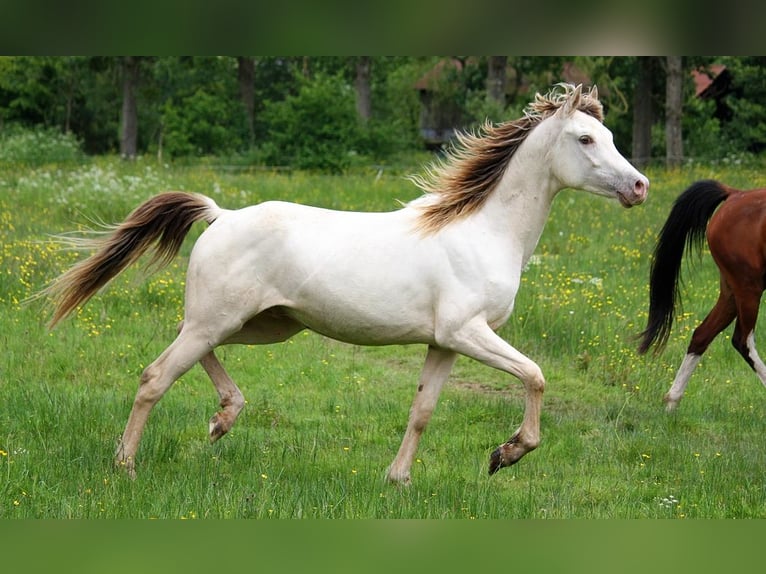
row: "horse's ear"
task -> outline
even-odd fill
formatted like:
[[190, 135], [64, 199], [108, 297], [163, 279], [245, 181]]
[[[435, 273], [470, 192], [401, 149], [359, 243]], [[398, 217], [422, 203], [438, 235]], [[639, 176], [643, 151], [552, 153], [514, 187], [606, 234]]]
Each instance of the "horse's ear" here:
[[593, 100], [598, 100], [598, 90], [596, 85], [593, 85], [590, 90], [589, 95]]
[[556, 114], [565, 117], [570, 117], [579, 107], [581, 102], [582, 92], [582, 84], [579, 84], [573, 88], [566, 98], [564, 102], [558, 110]]

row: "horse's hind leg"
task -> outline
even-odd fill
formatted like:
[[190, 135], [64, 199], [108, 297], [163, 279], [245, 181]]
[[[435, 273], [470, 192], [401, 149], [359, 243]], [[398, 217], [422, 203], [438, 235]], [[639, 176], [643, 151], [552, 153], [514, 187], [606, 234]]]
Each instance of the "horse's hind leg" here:
[[[245, 402], [244, 396], [223, 367], [212, 349], [200, 360], [200, 364], [208, 375], [217, 391], [220, 401], [221, 410], [214, 414], [209, 421], [209, 434], [211, 443], [216, 441], [230, 430], [244, 406]], [[182, 330], [184, 323], [182, 320], [178, 326], [178, 333]]]
[[209, 435], [211, 443], [215, 442], [231, 429], [244, 406], [245, 402], [243, 394], [225, 370], [217, 358], [214, 352], [210, 351], [199, 362], [212, 381], [219, 395], [221, 410], [215, 413], [209, 420]]
[[766, 367], [756, 351], [754, 334], [760, 303], [762, 289], [760, 286], [747, 289], [738, 290], [736, 299], [738, 314], [732, 341], [733, 345], [759, 377], [762, 383], [766, 386]]
[[123, 434], [115, 455], [115, 464], [125, 467], [131, 478], [135, 476], [135, 457], [143, 430], [153, 407], [162, 397], [174, 382], [211, 351], [211, 346], [205, 335], [184, 328], [172, 344], [151, 364], [143, 372], [138, 390]]
[[682, 398], [689, 380], [701, 357], [715, 337], [733, 321], [737, 314], [734, 297], [727, 283], [722, 278], [719, 297], [714, 307], [700, 325], [695, 329], [685, 357], [668, 392], [663, 396], [667, 411], [674, 411]]
[[[244, 406], [245, 400], [240, 390], [225, 370], [212, 350], [200, 360], [200, 364], [209, 376], [219, 395], [221, 410], [215, 413], [209, 420], [209, 435], [211, 443], [219, 439], [231, 429]], [[305, 328], [303, 325], [286, 316], [277, 309], [268, 309], [246, 322], [242, 329], [228, 338], [223, 344], [239, 343], [244, 344], [268, 344], [282, 342]]]

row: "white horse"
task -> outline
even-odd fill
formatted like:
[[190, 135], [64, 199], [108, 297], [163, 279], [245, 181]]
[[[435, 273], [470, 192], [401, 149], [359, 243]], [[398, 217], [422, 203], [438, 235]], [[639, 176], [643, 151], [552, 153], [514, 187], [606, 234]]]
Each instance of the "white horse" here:
[[524, 266], [536, 247], [556, 193], [567, 187], [617, 199], [626, 207], [644, 202], [650, 182], [616, 151], [610, 131], [603, 124], [602, 108], [595, 91], [564, 84], [544, 96], [538, 94], [521, 119], [494, 126], [486, 124], [478, 135], [463, 135], [447, 159], [429, 168], [424, 176], [412, 178], [425, 194], [396, 211], [381, 213], [342, 212], [272, 201], [234, 211], [221, 208], [209, 197], [183, 192], [167, 192], [147, 200], [106, 236], [88, 244], [98, 251], [62, 275], [44, 291], [56, 302], [52, 326], [94, 295], [101, 287], [153, 246], [156, 262], [165, 263], [174, 257], [191, 225], [201, 219], [210, 224], [193, 247], [187, 273], [184, 318], [177, 337], [143, 373], [127, 424], [116, 452], [116, 462], [134, 476], [135, 457], [149, 412], [176, 380], [199, 361], [219, 393], [221, 408], [209, 421], [209, 436], [214, 442], [231, 428], [244, 405], [243, 395], [215, 357], [214, 348], [227, 344], [269, 344], [284, 341], [306, 328], [347, 343], [367, 345], [426, 344], [428, 349], [403, 440], [386, 476], [393, 482], [408, 483], [417, 446], [458, 353], [520, 378], [527, 395], [521, 427], [491, 454], [489, 473], [513, 464], [540, 444], [539, 421], [545, 379], [539, 366], [495, 333], [510, 317]]

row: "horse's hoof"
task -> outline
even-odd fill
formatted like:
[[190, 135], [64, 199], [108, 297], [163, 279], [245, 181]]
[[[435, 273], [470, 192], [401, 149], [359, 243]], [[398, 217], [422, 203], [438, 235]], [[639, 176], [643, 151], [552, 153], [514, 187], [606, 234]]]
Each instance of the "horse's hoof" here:
[[210, 444], [215, 443], [219, 439], [226, 433], [228, 429], [226, 429], [221, 418], [218, 413], [214, 414], [209, 421], [209, 434]]
[[490, 476], [494, 474], [503, 467], [501, 456], [501, 451], [499, 446], [490, 456], [489, 468], [488, 473]]
[[680, 399], [675, 399], [671, 398], [669, 394], [663, 396], [663, 400], [665, 407], [665, 411], [668, 413], [672, 413], [677, 409]]
[[114, 459], [114, 469], [119, 472], [123, 472], [127, 475], [129, 479], [134, 480], [136, 479], [136, 473], [134, 464], [132, 459], [124, 460], [126, 459]]
[[489, 475], [493, 475], [499, 470], [504, 467], [511, 466], [517, 462], [530, 450], [535, 447], [523, 448], [519, 441], [519, 433], [516, 433], [505, 443], [499, 446], [490, 456]]
[[411, 479], [409, 471], [405, 472], [398, 472], [394, 471], [389, 468], [386, 474], [386, 478], [388, 483], [397, 485], [398, 486], [408, 487], [411, 483]]
[[388, 480], [389, 484], [391, 484], [401, 488], [409, 488], [411, 484], [411, 479], [408, 475], [405, 479], [393, 479], [389, 478]]

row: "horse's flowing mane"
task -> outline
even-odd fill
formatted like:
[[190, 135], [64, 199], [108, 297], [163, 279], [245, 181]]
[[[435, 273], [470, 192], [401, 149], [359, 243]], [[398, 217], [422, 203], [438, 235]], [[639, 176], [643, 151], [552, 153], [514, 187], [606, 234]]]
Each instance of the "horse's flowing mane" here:
[[563, 91], [552, 90], [546, 95], [536, 94], [535, 100], [527, 106], [521, 118], [496, 125], [486, 122], [477, 133], [458, 133], [455, 142], [445, 158], [427, 167], [423, 176], [417, 175], [409, 177], [411, 181], [425, 192], [424, 196], [410, 204], [420, 209], [419, 228], [426, 233], [435, 232], [457, 219], [475, 212], [482, 206], [501, 178], [512, 156], [533, 128], [567, 103], [574, 110], [579, 110], [603, 122], [603, 107], [599, 100], [595, 87], [584, 93], [571, 84], [557, 84]]

